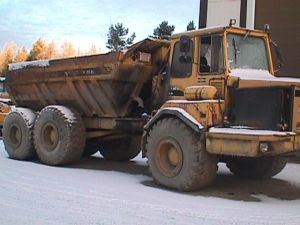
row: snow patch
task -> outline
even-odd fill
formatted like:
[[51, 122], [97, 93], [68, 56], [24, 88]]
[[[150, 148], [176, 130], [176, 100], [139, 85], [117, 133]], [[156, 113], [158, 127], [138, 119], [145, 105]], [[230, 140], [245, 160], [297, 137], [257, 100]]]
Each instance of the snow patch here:
[[209, 129], [209, 133], [213, 133], [232, 134], [237, 134], [250, 135], [269, 136], [292, 136], [297, 135], [293, 132], [282, 132], [278, 131], [262, 130], [241, 129], [237, 128], [217, 128], [213, 127]]
[[300, 83], [300, 79], [299, 78], [285, 77], [277, 77], [273, 76], [270, 72], [266, 70], [248, 69], [235, 69], [231, 70], [231, 75], [239, 77], [242, 80], [249, 80], [268, 81], [283, 82], [296, 83]]
[[218, 100], [201, 100], [197, 101], [196, 99], [196, 101], [182, 100], [170, 100], [166, 102], [169, 103], [193, 103], [191, 104], [200, 103], [219, 103], [219, 102], [223, 103], [225, 101], [221, 100], [220, 101]]
[[189, 86], [187, 87], [193, 89], [198, 88], [211, 88], [215, 86], [203, 85], [198, 85], [196, 86]]
[[9, 64], [9, 71], [18, 70], [26, 68], [35, 67], [47, 67], [51, 64], [49, 64], [49, 60], [39, 60], [35, 61], [25, 62], [15, 63]]
[[11, 101], [11, 99], [4, 98], [0, 98], [0, 102], [5, 103], [10, 103]]
[[161, 109], [162, 111], [165, 110], [171, 110], [179, 112], [181, 114], [190, 121], [199, 127], [200, 130], [203, 129], [203, 126], [190, 114], [184, 110], [180, 108], [172, 107], [168, 107]]
[[231, 69], [231, 74], [240, 78], [240, 79], [247, 80], [272, 80], [276, 79], [270, 72], [266, 70], [250, 69], [233, 69], [232, 71]]

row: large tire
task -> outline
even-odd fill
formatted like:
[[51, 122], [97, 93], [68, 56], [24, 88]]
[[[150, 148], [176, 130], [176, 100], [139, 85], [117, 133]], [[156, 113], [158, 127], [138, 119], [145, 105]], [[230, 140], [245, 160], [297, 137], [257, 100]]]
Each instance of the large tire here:
[[211, 184], [215, 178], [217, 169], [217, 161], [216, 157], [208, 153], [205, 148], [205, 134], [203, 133], [199, 134], [195, 132], [179, 120], [174, 118], [166, 118], [157, 122], [151, 129], [147, 138], [146, 149], [146, 154], [148, 161], [150, 171], [156, 183], [164, 186], [182, 191], [192, 191], [204, 188]]
[[37, 153], [38, 156], [43, 163], [50, 165], [62, 165], [69, 164], [73, 163], [81, 158], [85, 143], [85, 128], [81, 116], [75, 111], [63, 106], [47, 106], [40, 112], [36, 120], [34, 128], [34, 142]]
[[287, 163], [287, 158], [277, 156], [277, 157], [255, 158], [234, 158], [227, 160], [226, 166], [227, 164], [227, 166], [233, 174], [239, 177], [249, 178], [256, 179], [266, 179], [270, 178], [274, 176], [283, 170]]
[[16, 108], [14, 111], [10, 112], [5, 120], [3, 127], [3, 141], [7, 152], [10, 158], [20, 160], [28, 160], [34, 158], [36, 155], [33, 143], [33, 128], [36, 116], [35, 112], [29, 109], [25, 108]]
[[104, 159], [111, 161], [129, 161], [129, 160], [134, 158], [139, 154], [141, 149], [140, 145], [141, 137], [139, 136], [134, 136], [130, 137], [119, 139], [103, 142], [100, 147], [100, 152]]

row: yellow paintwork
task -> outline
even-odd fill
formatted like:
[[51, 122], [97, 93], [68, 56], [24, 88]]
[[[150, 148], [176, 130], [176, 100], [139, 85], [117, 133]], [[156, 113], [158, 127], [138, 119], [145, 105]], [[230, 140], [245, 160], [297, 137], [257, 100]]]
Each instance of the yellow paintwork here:
[[9, 112], [11, 111], [12, 108], [13, 107], [4, 103], [0, 103], [0, 127], [2, 127], [5, 119]]
[[172, 107], [176, 108], [180, 108], [184, 110], [197, 120], [203, 127], [209, 127], [213, 126], [222, 122], [222, 110], [220, 110], [224, 108], [224, 103], [223, 101], [219, 102], [218, 100], [210, 101], [197, 101], [177, 100], [170, 100], [165, 103], [162, 108], [168, 108]]
[[[3, 126], [4, 122], [5, 119], [9, 112], [10, 112], [12, 108], [13, 107], [9, 105], [4, 102], [1, 102], [0, 100], [0, 129]], [[4, 92], [0, 92], [0, 99], [9, 100], [10, 98], [10, 97], [7, 92], [4, 91], [4, 90], [0, 90]], [[0, 81], [2, 84], [2, 88], [4, 85], [5, 78], [1, 78]]]
[[[263, 135], [263, 136], [247, 134], [232, 134], [216, 133], [212, 133], [206, 132], [206, 147], [207, 151], [213, 154], [229, 155], [238, 156], [251, 157], [255, 157], [277, 155], [292, 152], [296, 150], [300, 150], [300, 135], [293, 135], [284, 137], [272, 135]], [[267, 153], [262, 153], [259, 148], [260, 143], [268, 143], [270, 149]]]
[[[232, 27], [221, 27], [219, 28], [211, 28], [181, 33], [173, 36], [171, 46], [171, 56], [173, 56], [175, 44], [179, 41], [181, 36], [189, 36], [194, 42], [194, 48], [192, 72], [191, 76], [186, 78], [171, 78], [171, 86], [185, 92], [185, 96], [175, 96], [171, 99], [182, 99], [175, 101], [169, 101], [164, 104], [162, 108], [169, 107], [175, 107], [182, 108], [191, 115], [208, 131], [209, 127], [219, 126], [227, 122], [225, 114], [232, 104], [232, 95], [231, 90], [233, 86], [240, 82], [239, 78], [230, 75], [229, 51], [226, 37], [228, 33], [234, 33], [244, 35], [249, 35], [263, 38], [266, 44], [269, 64], [269, 70], [270, 74], [274, 75], [274, 70], [271, 51], [269, 33], [257, 30], [250, 30], [242, 28]], [[264, 155], [275, 155], [300, 150], [300, 135], [295, 135], [288, 137], [280, 137], [272, 135], [266, 136], [252, 135], [212, 134], [207, 131], [207, 140], [206, 138], [207, 151], [214, 154], [223, 155], [245, 156], [252, 157], [259, 157], [263, 155], [259, 149], [261, 141], [269, 143], [271, 151]], [[200, 73], [199, 68], [200, 56], [199, 52], [200, 46], [200, 37], [205, 35], [218, 34], [223, 36], [224, 65], [225, 71], [220, 74], [210, 74]], [[199, 101], [187, 101], [190, 100], [201, 99], [197, 90], [189, 89], [190, 86], [215, 86], [218, 92], [218, 98], [215, 102]], [[299, 122], [294, 125], [294, 131], [297, 127], [300, 132], [300, 100], [295, 103], [296, 107], [293, 112], [294, 120]], [[247, 87], [255, 87], [259, 83], [255, 81], [251, 81], [247, 83], [242, 81], [238, 86]], [[270, 86], [270, 82], [260, 82], [259, 86]], [[170, 57], [169, 65], [172, 65], [172, 57]]]
[[190, 100], [212, 100], [217, 98], [217, 92], [218, 90], [213, 86], [193, 86], [185, 88], [184, 95], [185, 99]]

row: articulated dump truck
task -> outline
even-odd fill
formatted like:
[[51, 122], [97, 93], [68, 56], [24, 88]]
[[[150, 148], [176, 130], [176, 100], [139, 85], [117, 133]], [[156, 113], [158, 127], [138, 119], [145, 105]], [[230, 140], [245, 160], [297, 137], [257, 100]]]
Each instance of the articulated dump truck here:
[[28, 160], [37, 155], [42, 162], [49, 165], [63, 165], [73, 163], [85, 155], [90, 155], [99, 151], [106, 160], [126, 161], [134, 158], [142, 150], [143, 157], [147, 157], [150, 171], [156, 183], [164, 186], [182, 191], [192, 191], [206, 187], [212, 183], [216, 175], [218, 162], [223, 162], [236, 176], [261, 179], [273, 177], [284, 168], [287, 162], [286, 156], [290, 156], [300, 149], [300, 79], [290, 78], [278, 78], [273, 75], [281, 65], [276, 44], [271, 41], [268, 32], [231, 27], [221, 27], [192, 31], [173, 35], [170, 41], [146, 39], [130, 47], [127, 52], [120, 52], [91, 56], [45, 61], [11, 64], [7, 76], [7, 89], [16, 107], [6, 118], [3, 129], [4, 145], [11, 159]]

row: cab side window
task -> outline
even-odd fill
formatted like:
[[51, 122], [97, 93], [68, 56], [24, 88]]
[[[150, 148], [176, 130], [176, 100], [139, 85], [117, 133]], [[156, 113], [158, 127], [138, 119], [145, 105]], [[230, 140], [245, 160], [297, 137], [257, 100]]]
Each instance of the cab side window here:
[[172, 61], [171, 72], [171, 76], [175, 78], [183, 78], [190, 77], [192, 74], [193, 59], [194, 51], [194, 44], [192, 40], [190, 38], [189, 42], [189, 46], [190, 46], [187, 52], [182, 52], [182, 47], [180, 41], [176, 42], [174, 48], [174, 52]]
[[209, 35], [211, 36], [206, 36], [200, 37], [200, 61], [199, 63], [200, 67], [199, 69], [200, 73], [209, 74], [220, 74], [224, 72], [224, 62], [223, 49], [222, 36], [218, 35]]

